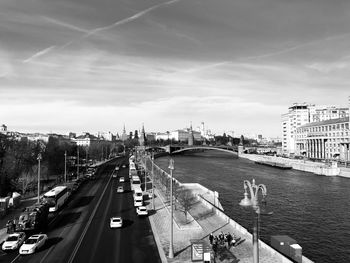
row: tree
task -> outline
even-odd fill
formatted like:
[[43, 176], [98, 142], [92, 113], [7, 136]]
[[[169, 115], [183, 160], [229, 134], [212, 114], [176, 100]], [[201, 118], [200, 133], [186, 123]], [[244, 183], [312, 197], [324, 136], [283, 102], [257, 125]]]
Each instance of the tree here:
[[187, 222], [187, 214], [193, 205], [195, 200], [195, 197], [191, 190], [187, 188], [183, 187], [179, 190], [178, 199], [179, 202], [181, 206], [180, 210], [182, 210], [185, 214], [186, 220]]

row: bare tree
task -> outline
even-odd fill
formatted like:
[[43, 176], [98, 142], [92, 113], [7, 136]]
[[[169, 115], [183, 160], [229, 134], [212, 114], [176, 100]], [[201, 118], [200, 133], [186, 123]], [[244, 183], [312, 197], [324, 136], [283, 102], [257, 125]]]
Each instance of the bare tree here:
[[185, 213], [186, 220], [187, 222], [187, 214], [193, 205], [195, 201], [195, 197], [191, 190], [187, 188], [183, 187], [182, 186], [180, 190], [179, 188], [178, 200], [181, 206], [180, 210]]

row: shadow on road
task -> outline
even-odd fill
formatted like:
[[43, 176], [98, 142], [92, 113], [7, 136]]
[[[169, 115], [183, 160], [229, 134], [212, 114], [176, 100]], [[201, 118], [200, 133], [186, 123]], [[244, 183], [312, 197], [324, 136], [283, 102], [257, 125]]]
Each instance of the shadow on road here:
[[76, 223], [76, 222], [80, 217], [82, 212], [79, 212], [75, 213], [68, 213], [62, 214], [58, 220], [55, 225], [55, 227], [60, 228], [58, 227], [63, 227], [68, 225]]
[[125, 228], [130, 226], [135, 222], [133, 220], [127, 219], [123, 219], [123, 227], [121, 228]]
[[62, 240], [64, 239], [61, 237], [50, 237], [47, 241], [45, 245], [44, 245], [42, 249], [44, 250], [56, 245], [57, 244]]
[[73, 204], [72, 208], [76, 208], [85, 206], [89, 205], [92, 200], [93, 200], [94, 196], [85, 196], [81, 197], [75, 200], [74, 205]]

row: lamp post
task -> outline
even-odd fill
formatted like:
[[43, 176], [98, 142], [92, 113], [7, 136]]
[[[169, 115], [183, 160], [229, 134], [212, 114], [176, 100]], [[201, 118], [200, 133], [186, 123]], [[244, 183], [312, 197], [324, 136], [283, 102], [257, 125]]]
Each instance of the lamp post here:
[[39, 204], [40, 202], [40, 173], [41, 163], [42, 157], [41, 153], [39, 153], [37, 158], [38, 162], [38, 198], [37, 196], [38, 200], [37, 200]]
[[152, 164], [152, 207], [153, 211], [155, 209], [154, 194], [154, 184], [153, 186], [154, 182], [154, 152], [152, 149], [152, 158], [151, 156]]
[[173, 201], [172, 184], [173, 179], [174, 161], [173, 159], [170, 159], [169, 164], [170, 174], [171, 178], [170, 187], [170, 200], [171, 214], [170, 221], [171, 219], [170, 236], [169, 253], [169, 258], [174, 258], [173, 245], [173, 203], [172, 205]]
[[77, 178], [79, 178], [79, 146], [77, 146]]
[[65, 160], [64, 175], [64, 180], [66, 184], [67, 178], [67, 168], [66, 161], [67, 157], [66, 159], [67, 155], [67, 153], [66, 150], [64, 154]]
[[[253, 263], [259, 263], [259, 243], [258, 245], [259, 218], [260, 214], [272, 214], [272, 212], [268, 213], [264, 210], [264, 211], [260, 208], [258, 198], [258, 193], [260, 189], [263, 197], [262, 202], [266, 207], [266, 201], [265, 199], [267, 195], [267, 190], [265, 185], [263, 184], [256, 185], [254, 179], [253, 179], [251, 184], [248, 180], [244, 180], [244, 188], [245, 192], [244, 195], [244, 199], [241, 200], [240, 205], [244, 207], [252, 207], [254, 211], [254, 215], [253, 236]], [[250, 193], [250, 200], [248, 197], [247, 188], [249, 189]]]

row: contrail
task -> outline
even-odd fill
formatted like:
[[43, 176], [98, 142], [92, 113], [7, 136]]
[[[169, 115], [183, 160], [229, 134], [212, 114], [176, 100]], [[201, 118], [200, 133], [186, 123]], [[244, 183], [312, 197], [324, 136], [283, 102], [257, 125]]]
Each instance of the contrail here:
[[89, 30], [81, 28], [71, 24], [60, 21], [56, 19], [50, 17], [42, 16], [43, 19], [47, 21], [56, 25], [57, 25], [71, 29], [77, 31], [85, 33], [89, 33]]
[[110, 25], [103, 27], [97, 28], [90, 30], [85, 30], [62, 22], [51, 18], [45, 17], [43, 17], [53, 23], [68, 27], [75, 30], [82, 31], [87, 33], [75, 40], [72, 40], [60, 46], [52, 46], [36, 53], [27, 59], [26, 59], [21, 62], [26, 63], [27, 63], [34, 59], [39, 57], [52, 51], [54, 48], [62, 50], [63, 49], [80, 40], [91, 36], [102, 31], [108, 30], [125, 24], [135, 20], [156, 9], [161, 8], [159, 7], [170, 5], [177, 2], [182, 1], [180, 0], [173, 0], [166, 2], [155, 5], [137, 13], [131, 16], [118, 21]]
[[35, 59], [48, 53], [56, 47], [57, 46], [53, 46], [49, 47], [38, 52], [26, 59], [21, 62], [26, 63], [30, 62]]
[[98, 33], [98, 32], [108, 30], [121, 25], [125, 24], [141, 17], [150, 12], [163, 6], [169, 5], [178, 2], [182, 0], [172, 0], [170, 1], [158, 4], [139, 12], [129, 17], [118, 21], [108, 26], [97, 28], [90, 31], [90, 32], [83, 36], [84, 37], [88, 37], [91, 35]]

